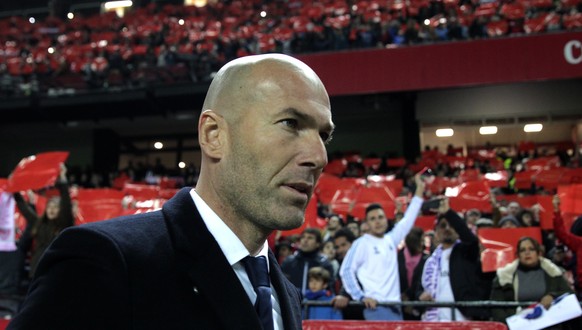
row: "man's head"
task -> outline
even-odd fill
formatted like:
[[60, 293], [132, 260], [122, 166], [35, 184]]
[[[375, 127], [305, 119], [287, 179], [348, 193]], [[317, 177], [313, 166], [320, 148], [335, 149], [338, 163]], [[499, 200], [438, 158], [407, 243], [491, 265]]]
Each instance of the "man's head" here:
[[332, 214], [328, 217], [327, 228], [330, 231], [336, 231], [343, 227], [343, 222], [339, 215], [335, 214]]
[[517, 217], [517, 215], [521, 209], [520, 204], [517, 202], [511, 202], [508, 204], [507, 211], [508, 215], [513, 215], [511, 216]]
[[479, 220], [481, 217], [481, 212], [477, 209], [471, 209], [466, 212], [465, 217], [467, 224], [474, 225], [476, 224], [477, 220]]
[[315, 251], [319, 249], [322, 243], [322, 238], [321, 234], [319, 230], [314, 228], [307, 228], [302, 232], [299, 243], [299, 249], [301, 252], [308, 253]]
[[352, 231], [348, 228], [342, 228], [335, 233], [333, 240], [336, 252], [336, 258], [341, 262], [345, 257], [353, 242], [356, 238]]
[[262, 237], [276, 229], [290, 229], [299, 227], [303, 221], [305, 208], [311, 197], [314, 186], [327, 162], [326, 144], [330, 139], [333, 128], [328, 94], [318, 76], [304, 63], [289, 56], [278, 54], [268, 54], [240, 58], [226, 64], [216, 75], [209, 88], [198, 124], [198, 133], [202, 156], [200, 176], [196, 189], [198, 193], [239, 236], [253, 236], [258, 231]]
[[346, 228], [350, 230], [356, 238], [360, 236], [360, 228], [358, 222], [354, 221], [349, 221], [346, 226]]
[[437, 241], [442, 244], [446, 247], [450, 246], [459, 238], [458, 234], [455, 230], [449, 223], [447, 219], [443, 215], [439, 219], [435, 228], [435, 237]]
[[308, 274], [308, 285], [310, 290], [314, 292], [326, 289], [331, 277], [331, 274], [325, 268], [316, 266], [318, 267], [313, 267], [309, 269]]
[[513, 216], [512, 215], [508, 215], [502, 218], [501, 218], [498, 224], [499, 227], [502, 228], [515, 228], [520, 227], [519, 221]]
[[366, 209], [366, 221], [369, 226], [369, 233], [374, 236], [379, 237], [383, 237], [386, 232], [388, 228], [388, 221], [385, 215], [383, 208], [378, 204], [370, 204]]

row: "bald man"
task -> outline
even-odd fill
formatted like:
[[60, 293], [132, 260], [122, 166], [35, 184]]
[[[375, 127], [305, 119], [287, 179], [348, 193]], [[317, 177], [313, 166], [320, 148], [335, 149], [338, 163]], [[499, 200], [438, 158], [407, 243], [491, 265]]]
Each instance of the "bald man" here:
[[[297, 290], [284, 276], [265, 240], [272, 231], [296, 228], [302, 224], [305, 210], [323, 168], [327, 164], [326, 147], [333, 130], [329, 98], [321, 81], [307, 65], [289, 56], [270, 54], [240, 58], [225, 65], [216, 75], [209, 88], [198, 123], [198, 136], [202, 154], [200, 178], [195, 188], [184, 188], [158, 211], [81, 226], [64, 231], [43, 257], [28, 295], [19, 313], [9, 325], [10, 329], [301, 329], [300, 296]], [[267, 257], [271, 291], [272, 326], [257, 314], [254, 305], [258, 298], [242, 260], [249, 256]]]

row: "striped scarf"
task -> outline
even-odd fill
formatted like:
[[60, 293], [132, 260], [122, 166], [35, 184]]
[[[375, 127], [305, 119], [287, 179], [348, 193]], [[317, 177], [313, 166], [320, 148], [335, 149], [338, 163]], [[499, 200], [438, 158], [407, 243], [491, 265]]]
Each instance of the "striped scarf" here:
[[[425, 264], [422, 279], [422, 285], [425, 291], [431, 294], [434, 301], [436, 301], [436, 295], [438, 290], [438, 286], [439, 278], [441, 270], [441, 260], [443, 252], [442, 244], [439, 244], [432, 254], [427, 260]], [[438, 308], [427, 308], [422, 318], [425, 321], [438, 321]], [[461, 241], [457, 240], [452, 248]]]

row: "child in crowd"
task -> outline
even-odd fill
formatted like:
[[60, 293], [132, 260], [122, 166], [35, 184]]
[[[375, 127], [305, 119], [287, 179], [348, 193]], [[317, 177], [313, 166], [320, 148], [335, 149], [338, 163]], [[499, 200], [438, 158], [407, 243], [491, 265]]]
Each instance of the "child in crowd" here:
[[[305, 294], [305, 300], [330, 301], [334, 298], [334, 295], [328, 288], [330, 277], [329, 271], [321, 267], [312, 267], [308, 273], [308, 289]], [[330, 306], [309, 306], [307, 315], [304, 315], [304, 319], [316, 319], [339, 320], [343, 319], [340, 311], [334, 309]]]

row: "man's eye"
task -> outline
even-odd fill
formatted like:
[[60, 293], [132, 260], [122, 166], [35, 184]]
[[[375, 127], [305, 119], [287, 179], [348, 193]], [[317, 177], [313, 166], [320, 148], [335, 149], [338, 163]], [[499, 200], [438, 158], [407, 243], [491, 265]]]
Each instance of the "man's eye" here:
[[290, 128], [292, 128], [294, 129], [298, 127], [298, 121], [294, 119], [285, 119], [281, 121], [282, 124]]

